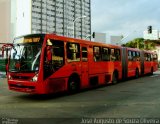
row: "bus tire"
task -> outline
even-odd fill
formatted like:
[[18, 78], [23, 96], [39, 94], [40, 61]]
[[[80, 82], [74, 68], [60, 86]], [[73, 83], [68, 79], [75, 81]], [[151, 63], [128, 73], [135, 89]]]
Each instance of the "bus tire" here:
[[68, 81], [68, 91], [71, 93], [75, 93], [79, 91], [80, 87], [79, 83], [80, 85], [80, 80], [79, 76], [75, 75], [76, 76], [71, 76]]
[[153, 75], [153, 66], [151, 69], [151, 73], [149, 74]]
[[135, 78], [139, 78], [139, 71], [140, 70], [136, 69], [135, 76]]
[[118, 82], [118, 72], [115, 71], [112, 76], [112, 84], [117, 84]]

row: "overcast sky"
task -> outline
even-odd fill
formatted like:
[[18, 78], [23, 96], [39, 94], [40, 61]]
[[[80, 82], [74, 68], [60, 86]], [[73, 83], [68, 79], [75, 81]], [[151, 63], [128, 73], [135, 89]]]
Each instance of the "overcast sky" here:
[[126, 41], [130, 38], [139, 37], [143, 37], [143, 31], [146, 30], [149, 25], [153, 25], [153, 29], [160, 29], [160, 0], [91, 0], [92, 16], [92, 31], [99, 32], [107, 33], [107, 35], [124, 35], [125, 38], [127, 36]]

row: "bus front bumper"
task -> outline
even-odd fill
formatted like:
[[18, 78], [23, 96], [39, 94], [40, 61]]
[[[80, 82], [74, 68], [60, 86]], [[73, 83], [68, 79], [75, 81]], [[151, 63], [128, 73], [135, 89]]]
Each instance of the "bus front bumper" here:
[[20, 81], [17, 81], [13, 80], [15, 81], [9, 80], [8, 81], [9, 89], [14, 91], [28, 93], [35, 94], [39, 94], [37, 90], [37, 82], [26, 82], [22, 81], [24, 82]]

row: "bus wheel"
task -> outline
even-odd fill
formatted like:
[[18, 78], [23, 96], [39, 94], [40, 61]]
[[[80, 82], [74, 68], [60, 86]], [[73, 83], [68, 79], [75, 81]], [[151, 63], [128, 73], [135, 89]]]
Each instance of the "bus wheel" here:
[[153, 66], [151, 69], [151, 73], [149, 74], [153, 75]]
[[136, 69], [135, 78], [138, 78], [139, 76], [139, 71], [140, 70]]
[[70, 93], [74, 93], [78, 92], [79, 88], [79, 79], [76, 77], [70, 77], [69, 81], [68, 82], [68, 89]]
[[112, 76], [112, 84], [117, 84], [118, 82], [118, 73], [114, 72]]

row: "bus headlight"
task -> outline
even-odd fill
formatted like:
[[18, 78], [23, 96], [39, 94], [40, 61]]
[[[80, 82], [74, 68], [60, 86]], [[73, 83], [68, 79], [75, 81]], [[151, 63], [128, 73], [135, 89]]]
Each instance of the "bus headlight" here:
[[38, 79], [38, 74], [36, 74], [31, 80], [32, 82], [36, 82]]
[[10, 74], [8, 76], [9, 81], [10, 80], [12, 80], [12, 78]]

